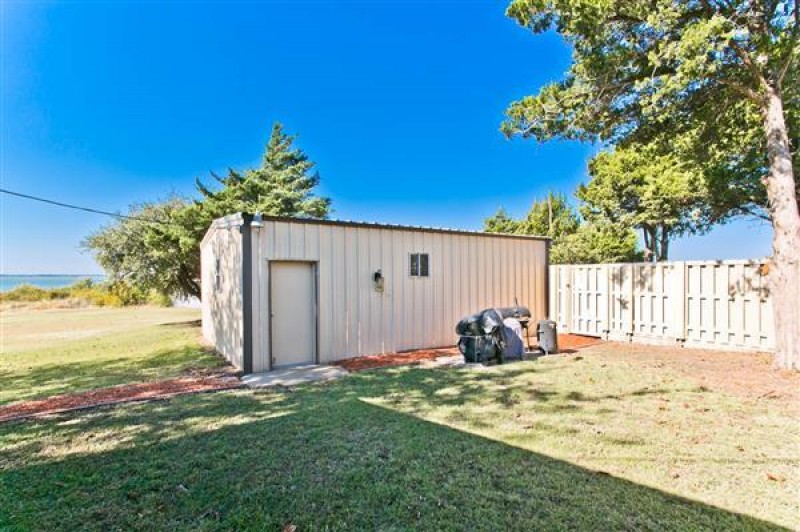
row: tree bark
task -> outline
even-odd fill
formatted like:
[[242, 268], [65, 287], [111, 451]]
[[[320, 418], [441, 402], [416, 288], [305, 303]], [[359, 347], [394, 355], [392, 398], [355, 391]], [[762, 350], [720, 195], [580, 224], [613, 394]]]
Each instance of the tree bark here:
[[652, 227], [648, 225], [643, 225], [642, 227], [646, 252], [645, 260], [648, 262], [655, 262], [659, 261], [658, 246], [657, 227]]
[[668, 260], [669, 233], [666, 227], [662, 225], [661, 229], [662, 233], [661, 232], [660, 252], [659, 261], [664, 261]]
[[764, 119], [769, 165], [769, 171], [766, 181], [766, 186], [773, 229], [773, 247], [772, 263], [768, 276], [770, 291], [772, 299], [775, 334], [775, 366], [786, 369], [800, 369], [800, 214], [795, 193], [796, 186], [789, 141], [780, 88], [768, 84], [766, 88]]

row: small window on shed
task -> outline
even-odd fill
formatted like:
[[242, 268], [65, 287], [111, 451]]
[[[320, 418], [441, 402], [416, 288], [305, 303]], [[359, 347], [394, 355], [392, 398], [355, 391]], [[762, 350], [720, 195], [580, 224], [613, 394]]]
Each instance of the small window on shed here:
[[410, 253], [410, 276], [415, 277], [429, 277], [429, 255], [426, 253]]
[[215, 291], [219, 292], [221, 289], [221, 262], [218, 257], [215, 262], [214, 283]]

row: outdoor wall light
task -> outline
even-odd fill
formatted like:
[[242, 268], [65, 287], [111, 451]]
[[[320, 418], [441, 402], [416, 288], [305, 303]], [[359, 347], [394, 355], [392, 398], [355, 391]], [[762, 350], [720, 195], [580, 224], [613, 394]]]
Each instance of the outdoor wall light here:
[[263, 218], [262, 213], [257, 211], [254, 215], [253, 219], [251, 223], [251, 227], [259, 228], [263, 227]]
[[373, 277], [374, 289], [378, 292], [383, 292], [384, 288], [384, 282], [385, 278], [383, 276], [382, 271], [379, 269], [374, 272]]

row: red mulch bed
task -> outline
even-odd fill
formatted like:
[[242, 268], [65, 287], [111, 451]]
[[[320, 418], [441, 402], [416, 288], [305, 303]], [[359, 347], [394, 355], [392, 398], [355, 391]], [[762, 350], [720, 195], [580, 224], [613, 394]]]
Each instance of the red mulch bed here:
[[348, 359], [335, 362], [333, 363], [349, 371], [358, 371], [382, 367], [418, 364], [423, 361], [432, 360], [440, 357], [458, 355], [458, 349], [454, 348], [443, 348], [439, 349], [431, 349], [381, 355], [371, 355]]
[[558, 334], [558, 345], [560, 353], [571, 353], [582, 348], [602, 343], [601, 339], [594, 337], [571, 334]]
[[[387, 367], [418, 364], [421, 362], [447, 356], [459, 355], [458, 348], [440, 348], [379, 355], [370, 355], [338, 361], [333, 363], [349, 371], [358, 371], [383, 367]], [[558, 334], [559, 349], [561, 353], [573, 353], [582, 348], [601, 343], [599, 338], [569, 334]]]
[[146, 383], [141, 383], [96, 389], [86, 392], [54, 396], [39, 400], [27, 401], [0, 406], [0, 422], [37, 416], [59, 413], [105, 405], [109, 405], [142, 400], [162, 399], [182, 394], [216, 391], [241, 387], [242, 383], [237, 378], [229, 376], [205, 376], [203, 377], [186, 377]]

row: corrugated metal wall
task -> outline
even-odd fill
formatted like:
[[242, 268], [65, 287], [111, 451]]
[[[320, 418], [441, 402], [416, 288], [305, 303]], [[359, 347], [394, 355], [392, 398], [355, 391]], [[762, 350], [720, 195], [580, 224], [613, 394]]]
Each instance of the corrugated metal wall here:
[[[241, 369], [243, 363], [242, 268], [242, 236], [240, 230], [242, 218], [235, 215], [215, 221], [201, 244], [201, 264], [202, 326], [204, 338], [220, 353], [233, 364]], [[216, 259], [220, 261], [218, 287], [216, 281]]]
[[[306, 223], [287, 221], [264, 221], [262, 228], [253, 228], [253, 312], [254, 372], [270, 368], [269, 337], [269, 261], [284, 260], [312, 261], [317, 263], [319, 299], [319, 359], [324, 362], [364, 355], [456, 344], [454, 326], [463, 315], [488, 307], [512, 305], [515, 297], [532, 311], [534, 320], [543, 319], [546, 313], [546, 242], [541, 240], [392, 228]], [[428, 253], [430, 257], [430, 277], [409, 277], [409, 253]], [[385, 290], [379, 293], [373, 288], [372, 275], [380, 268], [385, 279]]]
[[775, 348], [770, 299], [761, 261], [691, 261], [682, 262], [582, 265], [555, 265], [550, 267], [551, 284], [550, 315], [557, 321], [560, 331], [606, 337], [610, 339], [659, 342], [680, 342], [688, 346], [769, 351]]

